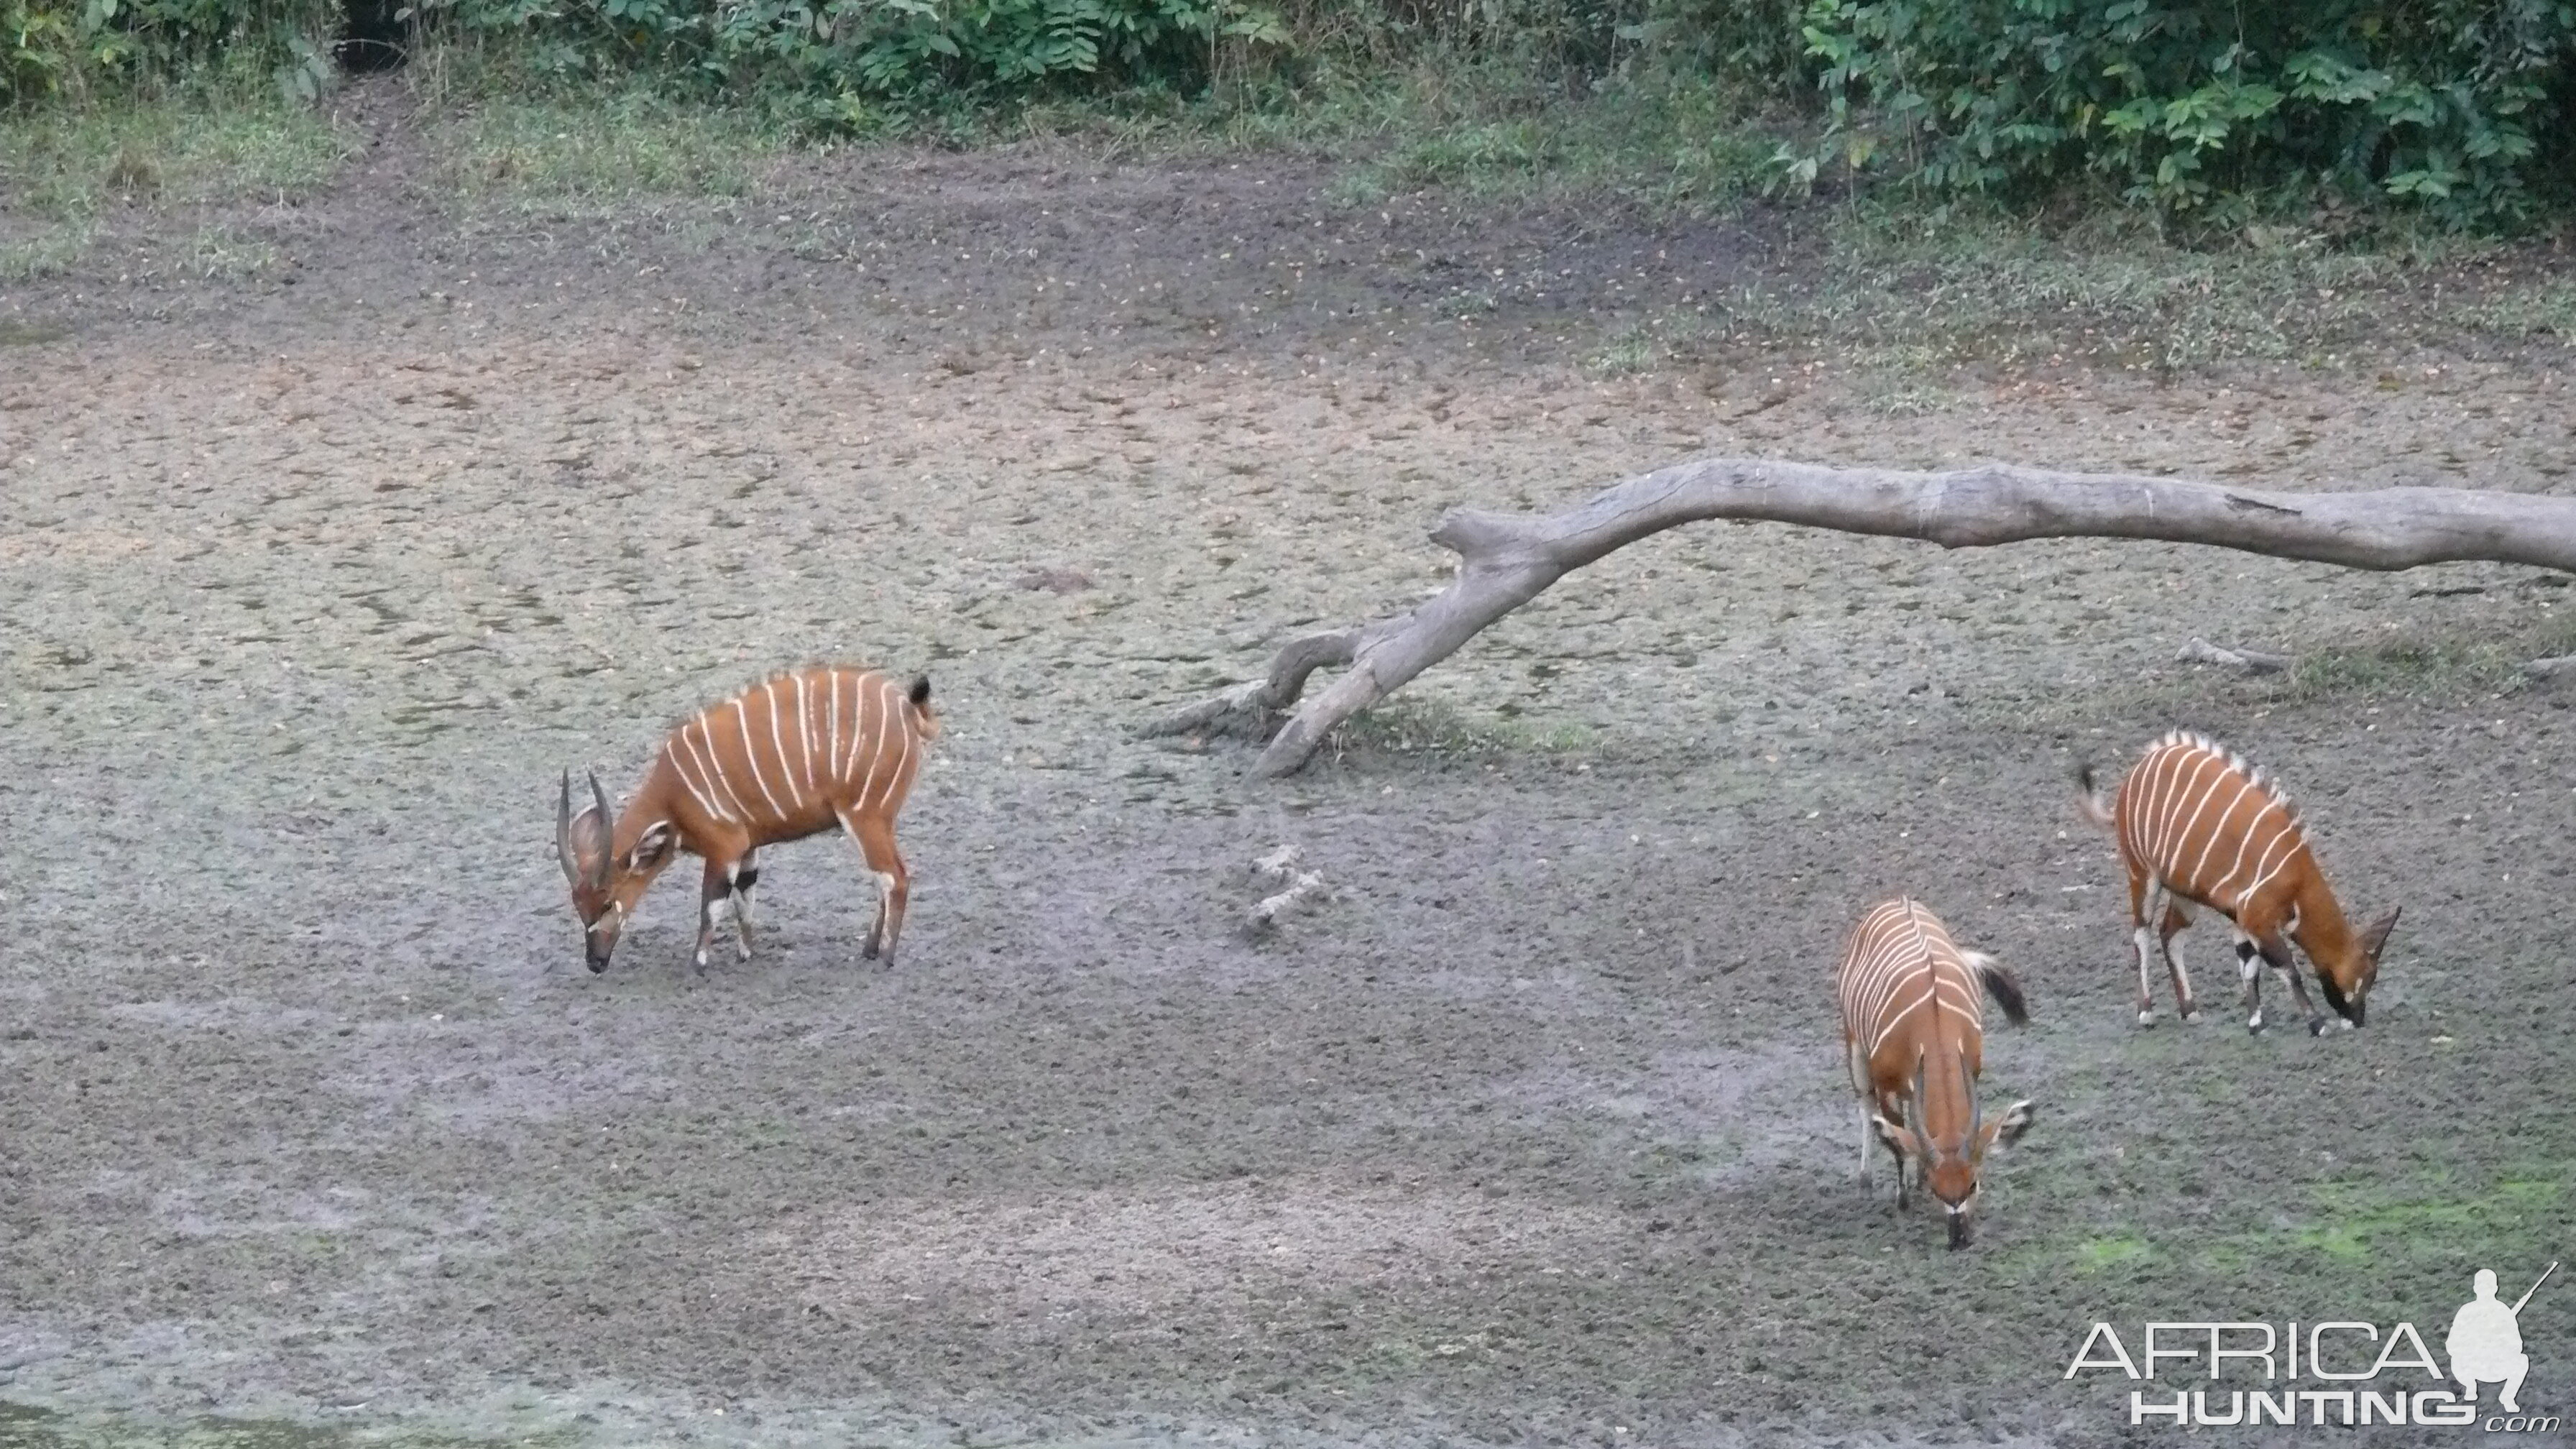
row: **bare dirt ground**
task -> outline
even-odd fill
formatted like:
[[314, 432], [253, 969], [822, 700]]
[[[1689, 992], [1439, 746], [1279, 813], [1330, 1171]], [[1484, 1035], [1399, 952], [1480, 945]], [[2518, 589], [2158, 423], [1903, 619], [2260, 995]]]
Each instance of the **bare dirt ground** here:
[[[2576, 355], [2409, 352], [2354, 371], [1960, 373], [1928, 415], [1872, 410], [1828, 358], [1785, 351], [1604, 379], [1581, 365], [1616, 327], [1788, 262], [1763, 223], [1677, 227], [1417, 199], [1344, 207], [1305, 162], [1113, 165], [1060, 149], [789, 163], [744, 203], [603, 213], [457, 205], [392, 130], [323, 197], [227, 214], [287, 260], [229, 282], [148, 272], [138, 216], [73, 273], [0, 294], [0, 951], [0, 1445], [117, 1443], [2099, 1443], [2126, 1437], [2126, 1383], [2060, 1378], [2095, 1319], [2413, 1320], [2434, 1338], [2483, 1266], [2518, 1287], [2576, 1245], [2568, 836], [2576, 814], [2576, 687], [2489, 688], [2403, 662], [2564, 635], [2569, 579], [2472, 565], [2381, 578], [2173, 547], [2069, 543], [1971, 553], [1762, 527], [1703, 528], [1628, 550], [1504, 624], [1299, 778], [1247, 788], [1243, 753], [1138, 740], [1136, 725], [1259, 664], [1301, 626], [1378, 615], [1442, 581], [1426, 529], [1447, 505], [1546, 506], [1698, 450], [1916, 466], [1975, 459], [2269, 479], [2566, 490]], [[931, 673], [950, 731], [902, 826], [917, 888], [901, 963], [862, 966], [855, 852], [818, 839], [767, 860], [764, 954], [691, 977], [687, 888], [665, 884], [603, 978], [586, 975], [550, 848], [555, 772], [592, 763], [620, 790], [674, 717], [776, 665], [829, 657]], [[2180, 723], [2220, 732], [2288, 782], [2353, 908], [2407, 907], [2366, 1031], [2249, 1038], [2222, 1007], [2197, 1027], [2131, 1025], [2114, 855], [2072, 812], [2068, 772]], [[1972, 1252], [1860, 1186], [1827, 979], [1848, 922], [1903, 889], [2022, 972], [2037, 1021], [1989, 1042], [1990, 1091], [2038, 1101], [2038, 1126], [1993, 1172]], [[2294, 687], [2173, 662], [2191, 634], [2285, 650], [2420, 648], [2343, 687]], [[1256, 856], [1294, 842], [1335, 893], [1264, 944], [1237, 935]], [[2576, 1287], [2527, 1308], [2528, 1407], [2576, 1408]], [[1448, 316], [1457, 274], [1511, 282], [1502, 306]]]

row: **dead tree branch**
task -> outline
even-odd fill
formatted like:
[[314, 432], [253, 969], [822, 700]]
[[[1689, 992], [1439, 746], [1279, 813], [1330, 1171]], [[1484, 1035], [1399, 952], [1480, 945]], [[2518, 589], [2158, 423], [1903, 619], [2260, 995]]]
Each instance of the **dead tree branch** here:
[[2249, 673], [2270, 673], [2286, 671], [2296, 663], [2295, 656], [2216, 645], [2195, 636], [2177, 653], [2177, 660], [2215, 664], [2242, 669]]
[[[2576, 499], [2441, 488], [2402, 487], [2363, 492], [2285, 494], [2168, 478], [2061, 473], [1997, 464], [1937, 473], [1829, 467], [1740, 458], [1701, 460], [1626, 479], [1566, 512], [1544, 517], [1454, 509], [1429, 536], [1461, 558], [1457, 577], [1446, 590], [1411, 611], [1375, 623], [1301, 638], [1279, 651], [1268, 676], [1174, 712], [1148, 733], [1226, 732], [1270, 737], [1253, 773], [1273, 777], [1302, 767], [1333, 727], [1374, 703], [1570, 572], [1625, 545], [1681, 524], [1718, 518], [1782, 522], [1864, 534], [1922, 539], [1955, 549], [2045, 538], [2092, 537], [2194, 543], [2373, 570], [2400, 570], [2444, 561], [2485, 560], [2576, 571]], [[1308, 675], [1331, 664], [1349, 666], [1319, 694], [1296, 708]]]
[[1275, 928], [1282, 914], [1324, 888], [1320, 872], [1296, 870], [1302, 852], [1293, 844], [1283, 846], [1255, 863], [1254, 873], [1288, 881], [1287, 888], [1263, 899], [1252, 907], [1246, 921], [1246, 932], [1257, 938]]

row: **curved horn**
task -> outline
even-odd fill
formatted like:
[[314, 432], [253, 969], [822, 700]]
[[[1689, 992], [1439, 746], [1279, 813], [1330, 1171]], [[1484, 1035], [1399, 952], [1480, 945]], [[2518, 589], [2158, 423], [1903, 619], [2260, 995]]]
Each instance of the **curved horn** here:
[[605, 889], [609, 883], [610, 871], [610, 847], [614, 840], [613, 816], [604, 793], [594, 772], [586, 772], [601, 824], [601, 848], [593, 871], [595, 888]]
[[571, 808], [568, 769], [562, 775], [557, 824], [557, 847], [559, 862], [568, 882], [576, 885], [580, 883], [571, 842]]
[[1982, 1126], [1982, 1109], [1974, 1074], [1968, 1071], [1966, 1052], [1963, 1046], [1960, 1051], [1960, 1066], [1969, 1109], [1969, 1140], [1972, 1150]]
[[1931, 1143], [1926, 1114], [1928, 1052], [1920, 1052], [1912, 1086], [1909, 1114], [1911, 1119], [1908, 1125], [1912, 1128], [1928, 1162], [1931, 1156]]

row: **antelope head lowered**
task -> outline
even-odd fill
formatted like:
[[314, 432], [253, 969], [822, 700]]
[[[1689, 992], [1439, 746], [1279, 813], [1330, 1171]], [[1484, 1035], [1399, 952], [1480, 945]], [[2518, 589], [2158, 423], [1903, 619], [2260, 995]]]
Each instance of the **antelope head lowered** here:
[[2018, 1100], [1998, 1120], [1985, 1120], [1975, 1077], [1961, 1053], [1936, 1090], [1930, 1080], [1930, 1054], [1919, 1058], [1906, 1108], [1908, 1127], [1874, 1112], [1872, 1129], [1898, 1159], [1901, 1196], [1905, 1161], [1917, 1163], [1922, 1185], [1944, 1206], [1950, 1248], [1968, 1247], [1973, 1238], [1973, 1216], [1985, 1161], [1993, 1151], [2016, 1143], [2031, 1123], [2032, 1103]]
[[557, 855], [570, 887], [573, 906], [584, 928], [586, 965], [594, 974], [604, 971], [618, 943], [625, 921], [650, 884], [673, 857], [674, 834], [668, 822], [657, 822], [621, 855], [612, 850], [615, 818], [595, 774], [586, 773], [592, 802], [574, 813], [568, 771], [562, 777], [558, 808]]

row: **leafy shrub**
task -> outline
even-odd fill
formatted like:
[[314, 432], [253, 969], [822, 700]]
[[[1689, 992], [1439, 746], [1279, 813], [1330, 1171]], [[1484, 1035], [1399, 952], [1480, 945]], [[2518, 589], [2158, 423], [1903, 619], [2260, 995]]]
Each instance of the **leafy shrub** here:
[[[414, 0], [404, 17], [429, 30], [450, 27], [483, 40], [525, 69], [597, 75], [655, 69], [685, 87], [737, 93], [773, 91], [804, 98], [814, 113], [861, 119], [874, 103], [915, 99], [934, 91], [1009, 92], [1084, 80], [1113, 84], [1186, 83], [1208, 71], [1228, 49], [1274, 46], [1286, 39], [1276, 13], [1250, 0]], [[312, 98], [327, 75], [326, 52], [336, 18], [309, 0], [0, 0], [0, 105], [56, 95], [97, 80], [179, 72], [222, 51], [252, 51], [289, 97]]]
[[655, 67], [697, 86], [727, 92], [770, 91], [804, 98], [815, 115], [859, 122], [883, 103], [914, 101], [937, 92], [1010, 93], [1078, 82], [1122, 84], [1190, 79], [1207, 71], [1225, 46], [1266, 46], [1285, 40], [1275, 13], [1242, 0], [426, 0], [426, 19], [455, 25], [533, 56], [546, 68], [593, 73]]
[[2418, 202], [2463, 225], [2511, 222], [2529, 211], [2531, 173], [2553, 124], [2545, 114], [2576, 41], [2576, 4], [2563, 0], [2289, 0], [2273, 5], [2159, 0], [1809, 0], [1803, 33], [1831, 108], [1826, 150], [1781, 158], [1797, 179], [1812, 179], [1828, 157], [1857, 167], [1889, 163], [1936, 190], [2023, 193], [2088, 174], [2107, 176], [2130, 198], [2173, 212], [2243, 207], [2266, 191], [2330, 186]]

